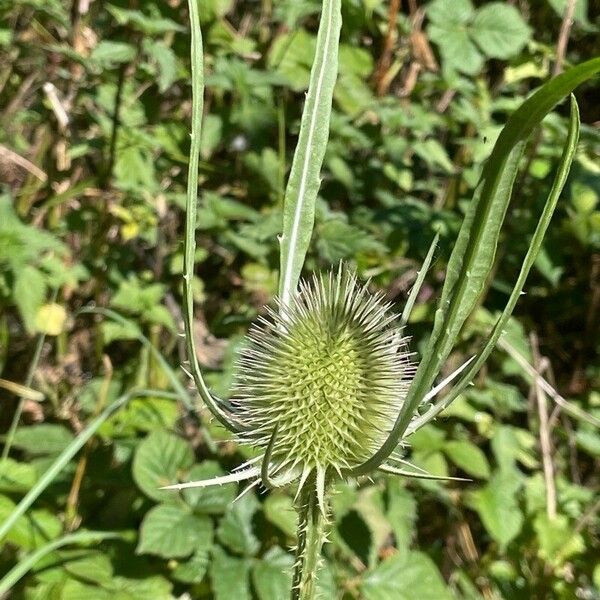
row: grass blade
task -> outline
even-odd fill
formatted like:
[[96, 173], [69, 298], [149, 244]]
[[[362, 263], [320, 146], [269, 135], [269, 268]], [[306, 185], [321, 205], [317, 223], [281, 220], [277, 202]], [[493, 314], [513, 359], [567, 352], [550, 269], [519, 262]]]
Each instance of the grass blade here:
[[341, 0], [324, 0], [316, 46], [316, 53], [312, 68], [306, 101], [302, 117], [299, 138], [292, 165], [284, 202], [283, 229], [281, 240], [279, 296], [283, 307], [287, 306], [296, 288], [310, 241], [314, 224], [315, 203], [320, 184], [320, 172], [329, 135], [329, 129], [333, 92], [337, 76], [339, 39], [341, 24]]

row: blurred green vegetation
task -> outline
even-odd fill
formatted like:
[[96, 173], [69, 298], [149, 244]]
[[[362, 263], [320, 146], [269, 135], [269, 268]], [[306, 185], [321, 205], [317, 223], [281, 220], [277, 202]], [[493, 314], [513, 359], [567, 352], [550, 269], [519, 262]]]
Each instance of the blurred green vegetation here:
[[[92, 419], [124, 393], [140, 387], [158, 390], [153, 396], [134, 398], [107, 420], [0, 542], [0, 573], [6, 573], [28, 553], [71, 532], [93, 530], [118, 534], [95, 544], [66, 546], [47, 553], [16, 586], [11, 597], [31, 599], [165, 599], [174, 597], [275, 600], [287, 598], [295, 526], [288, 493], [254, 490], [233, 504], [237, 486], [189, 490], [180, 495], [157, 490], [161, 484], [223, 473], [241, 463], [243, 451], [201, 411], [188, 410], [195, 395], [184, 388], [181, 312], [182, 234], [191, 101], [187, 8], [183, 1], [0, 0], [0, 430], [12, 448], [0, 465], [0, 523]], [[439, 419], [412, 437], [411, 462], [432, 473], [473, 479], [448, 483], [384, 478], [339, 487], [334, 499], [336, 517], [320, 580], [322, 597], [374, 600], [600, 599], [600, 363], [600, 135], [597, 80], [577, 90], [582, 119], [581, 145], [548, 237], [505, 338], [477, 382]], [[346, 260], [401, 308], [436, 230], [441, 233], [440, 251], [409, 325], [414, 351], [422, 348], [450, 249], [484, 161], [507, 117], [530, 91], [562, 67], [599, 54], [600, 10], [586, 0], [521, 0], [517, 2], [419, 1], [372, 0], [346, 0], [332, 125], [307, 272]], [[216, 393], [228, 395], [236, 349], [249, 326], [276, 291], [282, 199], [312, 61], [320, 3], [312, 0], [199, 0], [205, 41], [207, 84], [197, 239], [196, 332], [200, 360]], [[550, 115], [529, 144], [486, 302], [471, 318], [447, 370], [471, 354], [505, 302], [560, 157], [568, 107]], [[79, 310], [90, 305], [119, 312], [126, 320]], [[549, 384], [534, 386], [529, 364], [540, 371]], [[562, 15], [572, 3], [575, 16], [570, 30]], [[8, 432], [16, 411], [21, 416], [14, 437]]]

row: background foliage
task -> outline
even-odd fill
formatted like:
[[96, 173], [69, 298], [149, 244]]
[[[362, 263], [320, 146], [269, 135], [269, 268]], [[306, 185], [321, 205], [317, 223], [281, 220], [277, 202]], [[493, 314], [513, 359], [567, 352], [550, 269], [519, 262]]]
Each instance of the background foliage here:
[[[14, 598], [198, 598], [271, 600], [286, 598], [295, 528], [290, 495], [254, 490], [232, 504], [239, 491], [233, 485], [174, 494], [157, 490], [162, 483], [226, 473], [246, 456], [204, 413], [190, 410], [195, 395], [184, 387], [181, 315], [182, 231], [191, 98], [186, 2], [124, 2], [0, 0], [0, 172], [3, 180], [0, 202], [0, 425], [7, 455], [0, 464], [0, 523], [83, 429], [124, 393], [142, 387], [165, 391], [131, 399], [105, 422], [1, 541], [0, 572], [7, 572], [28, 553], [73, 532], [98, 531], [116, 534], [95, 544], [66, 545], [43, 556], [13, 590]], [[336, 518], [320, 582], [323, 597], [392, 600], [599, 598], [600, 368], [598, 361], [600, 286], [600, 145], [597, 83], [577, 90], [582, 119], [581, 145], [546, 243], [504, 341], [474, 386], [439, 420], [413, 436], [410, 461], [434, 474], [471, 478], [469, 482], [442, 483], [385, 478], [339, 487], [334, 500]], [[422, 347], [451, 246], [484, 160], [508, 115], [530, 91], [561, 66], [597, 55], [599, 15], [585, 0], [576, 1], [567, 54], [559, 39], [566, 0], [473, 3], [469, 0], [409, 1], [394, 18], [395, 0], [346, 0], [334, 108], [308, 270], [347, 260], [401, 308], [435, 232], [441, 232], [440, 251], [408, 328], [416, 351]], [[207, 89], [197, 241], [196, 332], [200, 360], [216, 393], [226, 397], [232, 381], [232, 361], [243, 334], [276, 290], [282, 198], [314, 50], [320, 3], [306, 0], [199, 0], [205, 38]], [[503, 305], [551, 181], [566, 131], [566, 106], [548, 117], [530, 143], [486, 302], [471, 318], [449, 368], [468, 356]], [[552, 387], [535, 388], [529, 364], [541, 371]], [[90, 305], [118, 311], [126, 320], [107, 312], [79, 312]], [[23, 410], [14, 436], [8, 431], [15, 413]]]

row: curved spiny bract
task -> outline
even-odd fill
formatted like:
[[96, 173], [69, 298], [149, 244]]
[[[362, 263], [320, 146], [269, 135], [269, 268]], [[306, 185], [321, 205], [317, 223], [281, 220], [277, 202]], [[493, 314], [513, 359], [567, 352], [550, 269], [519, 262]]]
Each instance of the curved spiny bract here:
[[262, 474], [265, 485], [272, 485], [271, 475], [283, 473], [302, 481], [312, 472], [322, 504], [321, 481], [363, 462], [377, 450], [386, 438], [402, 405], [414, 370], [401, 328], [394, 325], [397, 318], [380, 294], [373, 295], [346, 269], [341, 267], [336, 271], [301, 282], [297, 294], [287, 306], [277, 305], [275, 310], [271, 309], [250, 329], [247, 345], [241, 350], [237, 363], [237, 378], [232, 405], [244, 425], [244, 431], [237, 434], [240, 441], [259, 447], [265, 452]]

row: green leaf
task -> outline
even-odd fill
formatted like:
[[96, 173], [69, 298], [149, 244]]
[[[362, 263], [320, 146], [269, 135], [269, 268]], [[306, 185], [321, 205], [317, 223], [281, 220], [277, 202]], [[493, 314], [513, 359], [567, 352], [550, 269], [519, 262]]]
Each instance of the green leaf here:
[[213, 558], [210, 569], [211, 580], [215, 600], [251, 600], [249, 576], [251, 562], [247, 559], [234, 558], [227, 555], [224, 550], [216, 545], [213, 551]]
[[477, 511], [487, 531], [499, 544], [502, 550], [520, 533], [523, 523], [523, 516], [519, 508], [516, 495], [521, 486], [520, 478], [512, 472], [496, 472], [484, 487], [472, 493], [469, 500]]
[[[588, 14], [588, 0], [575, 0], [575, 7], [573, 15], [574, 21], [584, 29], [587, 31], [594, 31], [598, 29], [589, 21]], [[559, 18], [563, 18], [569, 0], [547, 0], [554, 10]]]
[[93, 50], [90, 56], [90, 60], [97, 63], [104, 68], [111, 68], [118, 64], [132, 61], [136, 55], [136, 50], [134, 46], [126, 43], [107, 40], [101, 40]]
[[319, 226], [316, 246], [320, 254], [325, 261], [334, 264], [343, 259], [355, 258], [357, 254], [363, 253], [367, 254], [382, 255], [386, 252], [386, 248], [368, 233], [339, 219], [332, 219]]
[[280, 600], [287, 597], [291, 588], [292, 582], [291, 574], [294, 561], [293, 557], [278, 547], [272, 547], [265, 555], [263, 559], [254, 563], [252, 569], [252, 581], [259, 600]]
[[[173, 578], [179, 581], [190, 584], [193, 583], [199, 583], [203, 580], [208, 568], [210, 561], [210, 556], [207, 550], [200, 548], [192, 555], [190, 559], [185, 562], [180, 562], [174, 570], [173, 573]], [[213, 547], [212, 540], [211, 542], [211, 548]]]
[[263, 511], [266, 519], [275, 525], [285, 533], [290, 538], [295, 539], [297, 530], [297, 514], [294, 508], [292, 500], [290, 497], [281, 493], [271, 493], [264, 502], [263, 507]]
[[113, 567], [110, 558], [105, 554], [99, 551], [91, 550], [82, 555], [81, 550], [71, 550], [69, 551], [61, 551], [61, 558], [65, 561], [64, 566], [70, 575], [74, 576], [88, 582], [92, 582], [104, 586], [110, 586], [113, 578]]
[[455, 169], [443, 145], [435, 139], [431, 138], [421, 142], [416, 142], [411, 146], [417, 156], [423, 159], [430, 168], [439, 167], [449, 174], [453, 173]]
[[467, 24], [474, 14], [474, 9], [471, 0], [434, 0], [427, 5], [427, 17], [434, 23], [442, 25], [447, 23], [460, 24]]
[[105, 345], [108, 345], [117, 340], [133, 340], [139, 338], [139, 329], [134, 322], [123, 323], [119, 323], [108, 321], [101, 323], [102, 338]]
[[64, 450], [73, 441], [74, 437], [70, 430], [61, 425], [48, 423], [42, 423], [17, 429], [13, 441], [13, 446], [20, 449], [33, 456], [42, 456], [58, 454]]
[[375, 565], [377, 561], [380, 549], [384, 547], [389, 539], [392, 528], [385, 514], [385, 505], [383, 497], [383, 492], [379, 487], [373, 486], [369, 486], [359, 490], [358, 498], [354, 506], [355, 511], [359, 515], [366, 525], [368, 529], [368, 535], [361, 541], [363, 562], [369, 567]]
[[164, 486], [178, 482], [193, 464], [194, 458], [193, 451], [187, 443], [176, 435], [163, 431], [157, 431], [152, 433], [141, 442], [136, 451], [133, 463], [132, 471], [134, 480], [139, 488], [152, 499], [165, 502], [176, 502], [177, 496], [171, 491], [160, 491], [159, 487]]
[[202, 21], [210, 21], [216, 18], [225, 16], [231, 9], [233, 5], [233, 0], [198, 0], [199, 7], [199, 11]]
[[[57, 538], [61, 534], [62, 526], [58, 517], [46, 510], [40, 510], [32, 510], [25, 516], [19, 516], [14, 523], [11, 530], [6, 537], [6, 540], [24, 549], [34, 549], [45, 543], [49, 539]], [[5, 522], [14, 513], [16, 506], [7, 496], [0, 495], [0, 523]]]
[[388, 477], [387, 486], [387, 508], [386, 515], [392, 527], [396, 542], [396, 547], [403, 552], [408, 550], [413, 538], [417, 517], [417, 505], [416, 501], [409, 491], [405, 487], [401, 479], [397, 477]]
[[[110, 592], [112, 592], [110, 598], [117, 600], [147, 600], [151, 598], [153, 600], [173, 600], [172, 583], [160, 576], [153, 576], [134, 579], [122, 577], [114, 577]], [[89, 594], [79, 600], [92, 597]]]
[[247, 495], [242, 498], [230, 506], [224, 517], [220, 521], [217, 533], [219, 540], [230, 549], [237, 553], [247, 556], [254, 556], [260, 547], [260, 542], [254, 534], [253, 529], [252, 521], [254, 514], [258, 508], [258, 503], [254, 495]]
[[9, 46], [11, 43], [14, 35], [12, 30], [2, 28], [4, 29], [0, 29], [0, 46]]
[[306, 90], [310, 80], [310, 70], [315, 53], [316, 41], [315, 37], [301, 28], [294, 32], [283, 34], [276, 38], [271, 48], [268, 59], [268, 66], [284, 77], [292, 89], [296, 91]]
[[295, 292], [311, 237], [314, 224], [315, 204], [320, 184], [320, 173], [329, 135], [329, 127], [333, 94], [337, 73], [339, 37], [341, 26], [341, 0], [324, 0], [319, 28], [315, 58], [313, 64], [308, 92], [302, 118], [298, 144], [295, 152], [284, 201], [283, 230], [281, 240], [279, 296], [283, 305], [287, 305]]
[[29, 490], [33, 485], [37, 478], [36, 468], [32, 465], [27, 463], [17, 461], [9, 457], [5, 457], [0, 463], [0, 491], [15, 492], [23, 492]]
[[506, 59], [519, 54], [531, 36], [531, 30], [524, 21], [519, 11], [513, 6], [500, 2], [491, 2], [478, 10], [473, 21], [471, 32], [473, 38], [480, 48], [488, 57], [502, 59]]
[[450, 441], [446, 443], [444, 450], [451, 460], [464, 471], [470, 475], [480, 478], [487, 479], [490, 474], [490, 467], [485, 455], [480, 449], [471, 442], [467, 440], [461, 440], [459, 441]]
[[163, 42], [156, 42], [148, 40], [144, 40], [144, 49], [148, 56], [156, 62], [158, 73], [158, 88], [160, 93], [164, 92], [177, 80], [177, 58], [172, 49]]
[[453, 596], [447, 588], [440, 574], [431, 559], [421, 552], [409, 552], [394, 555], [380, 563], [377, 567], [365, 575], [361, 584], [362, 596], [365, 600], [453, 600]]
[[139, 544], [136, 551], [140, 554], [152, 554], [168, 558], [176, 558], [188, 556], [195, 550], [200, 549], [208, 551], [212, 547], [213, 539], [213, 530], [212, 521], [207, 517], [199, 517], [192, 514], [184, 507], [169, 505], [158, 505], [147, 512], [141, 524]]
[[[231, 505], [237, 494], [237, 488], [236, 484], [225, 484], [227, 485], [214, 486], [199, 488], [191, 488], [183, 491], [183, 495], [186, 502], [196, 513], [211, 514], [222, 514]], [[186, 477], [191, 481], [210, 479], [225, 474], [219, 464], [213, 461], [206, 461], [202, 463], [194, 465]]]
[[445, 67], [457, 70], [467, 74], [475, 74], [480, 70], [483, 63], [483, 58], [468, 34], [468, 24], [474, 13], [473, 5], [470, 0], [435, 0], [427, 6], [427, 14], [431, 22], [427, 30], [430, 39], [439, 46], [444, 62]]
[[[105, 421], [126, 404], [134, 396], [141, 396], [156, 395], [157, 391], [143, 390], [132, 390], [113, 402], [107, 407], [80, 432], [54, 461], [44, 471], [34, 485], [22, 499], [8, 517], [0, 521], [0, 542], [15, 524], [25, 513], [42, 493], [65, 467], [77, 453], [97, 431]], [[164, 395], [163, 391], [158, 393]]]
[[349, 73], [344, 73], [340, 71], [340, 74], [335, 87], [334, 98], [341, 111], [352, 118], [355, 118], [374, 104], [376, 100], [371, 89], [364, 79], [357, 75]]
[[128, 10], [110, 4], [105, 7], [120, 25], [130, 25], [134, 28], [148, 35], [154, 35], [163, 34], [169, 32], [179, 32], [184, 31], [184, 28], [176, 22], [169, 19], [158, 17], [151, 17], [147, 16], [139, 10]]
[[13, 293], [13, 298], [28, 333], [33, 334], [36, 330], [36, 317], [40, 308], [44, 304], [47, 290], [46, 281], [44, 276], [41, 271], [32, 266], [28, 265], [16, 272]]
[[577, 431], [575, 436], [577, 444], [583, 451], [594, 457], [600, 457], [600, 434], [597, 429], [593, 428], [588, 429], [581, 429]]
[[[4, 596], [11, 588], [39, 562], [45, 557], [53, 552], [66, 545], [77, 544], [84, 544], [93, 542], [97, 543], [103, 540], [116, 538], [118, 535], [112, 532], [104, 532], [86, 531], [82, 530], [76, 533], [66, 535], [47, 543], [28, 555], [22, 557], [19, 561], [9, 572], [4, 575], [0, 581], [0, 596]], [[162, 600], [163, 596], [151, 596]], [[44, 542], [48, 537], [46, 533]]]
[[551, 520], [547, 514], [543, 513], [536, 516], [533, 525], [538, 537], [539, 549], [538, 553], [540, 557], [555, 568], [560, 567], [566, 560], [575, 555], [582, 553], [586, 548], [584, 540], [581, 534], [575, 530], [565, 515], [557, 515]]

